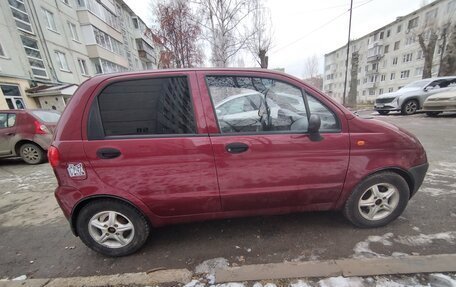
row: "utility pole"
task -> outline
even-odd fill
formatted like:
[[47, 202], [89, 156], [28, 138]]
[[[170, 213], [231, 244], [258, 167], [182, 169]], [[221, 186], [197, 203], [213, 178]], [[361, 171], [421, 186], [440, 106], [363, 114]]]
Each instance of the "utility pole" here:
[[345, 76], [344, 83], [343, 102], [344, 107], [346, 103], [347, 79], [348, 75], [349, 52], [349, 50], [351, 34], [351, 26], [352, 18], [353, 4], [353, 0], [351, 0], [350, 8], [349, 25], [348, 37], [347, 48], [347, 52], [345, 66]]

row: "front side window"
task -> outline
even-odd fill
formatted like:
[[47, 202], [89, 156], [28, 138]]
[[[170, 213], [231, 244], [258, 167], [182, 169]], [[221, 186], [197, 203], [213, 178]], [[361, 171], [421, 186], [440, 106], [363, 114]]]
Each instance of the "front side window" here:
[[[290, 131], [303, 132], [307, 131], [308, 121], [308, 114], [301, 90], [289, 84], [276, 80], [263, 78], [243, 76], [210, 76], [206, 78], [221, 133], [264, 132], [277, 132]], [[339, 129], [338, 123], [333, 113], [313, 97], [307, 96], [310, 112], [317, 114], [322, 118], [322, 131], [330, 131]]]
[[16, 114], [8, 113], [1, 113], [0, 116], [0, 128], [5, 128], [14, 127], [14, 126], [16, 122]]
[[[166, 77], [168, 78], [144, 79], [124, 81], [112, 84], [105, 88], [97, 98], [102, 127], [104, 136], [126, 136], [149, 135], [172, 135], [195, 134], [197, 133], [190, 92], [186, 77]], [[91, 133], [90, 129], [92, 128], [89, 123], [89, 139]]]

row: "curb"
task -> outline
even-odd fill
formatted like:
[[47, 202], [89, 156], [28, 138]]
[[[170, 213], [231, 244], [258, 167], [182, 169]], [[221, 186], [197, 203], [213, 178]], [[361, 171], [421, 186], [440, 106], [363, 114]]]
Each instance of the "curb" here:
[[57, 278], [53, 279], [31, 279], [16, 281], [0, 281], [0, 287], [14, 287], [18, 286], [39, 287], [52, 287], [75, 286], [95, 287], [98, 286], [127, 286], [132, 284], [141, 285], [150, 285], [162, 283], [178, 282], [179, 283], [187, 283], [191, 281], [193, 273], [186, 269], [171, 269], [167, 270], [161, 270], [149, 273], [145, 272], [137, 273], [129, 273], [109, 275], [82, 277]]
[[231, 282], [236, 282], [293, 278], [311, 277], [358, 276], [365, 276], [422, 273], [445, 272], [452, 272], [456, 271], [456, 254], [444, 254], [440, 255], [392, 257], [364, 259], [348, 259], [306, 262], [291, 262], [272, 264], [249, 265], [238, 267], [231, 267], [215, 270], [216, 283]]

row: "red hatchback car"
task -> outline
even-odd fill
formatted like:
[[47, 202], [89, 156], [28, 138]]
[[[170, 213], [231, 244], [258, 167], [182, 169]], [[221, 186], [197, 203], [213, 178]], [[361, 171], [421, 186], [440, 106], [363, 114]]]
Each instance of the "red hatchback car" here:
[[90, 248], [109, 256], [121, 256], [136, 252], [147, 240], [151, 227], [184, 222], [222, 218], [319, 210], [341, 210], [348, 220], [360, 227], [376, 227], [385, 225], [399, 216], [422, 183], [428, 166], [425, 150], [415, 136], [397, 127], [377, 120], [360, 118], [333, 100], [299, 80], [286, 74], [265, 70], [219, 69], [190, 69], [186, 70], [167, 70], [101, 75], [86, 81], [79, 87], [63, 114], [57, 127], [55, 139], [47, 155], [58, 179], [56, 197], [75, 234]]
[[54, 129], [60, 117], [60, 113], [53, 110], [0, 110], [0, 158], [16, 157], [19, 156], [28, 164], [38, 164], [46, 161], [46, 153], [52, 141]]

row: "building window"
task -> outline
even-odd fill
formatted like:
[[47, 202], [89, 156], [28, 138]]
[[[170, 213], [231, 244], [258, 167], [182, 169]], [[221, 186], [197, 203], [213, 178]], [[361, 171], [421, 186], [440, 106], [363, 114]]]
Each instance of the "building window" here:
[[392, 63], [394, 64], [392, 65], [397, 65], [398, 61], [398, 57], [394, 57]]
[[375, 89], [371, 88], [370, 90], [369, 88], [369, 95], [371, 96], [375, 95]]
[[21, 35], [21, 40], [23, 44], [29, 63], [31, 67], [32, 73], [34, 76], [44, 78], [48, 78], [44, 63], [41, 56], [37, 41], [31, 38]]
[[408, 78], [410, 74], [410, 71], [408, 70], [404, 70], [406, 71], [401, 71], [401, 73], [400, 78], [403, 79]]
[[385, 81], [386, 77], [385, 73], [384, 75], [383, 73], [381, 76], [381, 81]]
[[389, 29], [388, 28], [386, 36], [387, 38], [390, 37], [391, 33], [391, 30]]
[[68, 21], [68, 25], [72, 38], [74, 41], [78, 41], [79, 43], [79, 36], [78, 34], [76, 25]]
[[380, 88], [378, 93], [379, 95], [383, 94], [383, 90], [384, 89]]
[[79, 64], [80, 71], [82, 75], [88, 75], [87, 64], [86, 66], [86, 61], [82, 59], [78, 59], [77, 62], [78, 60], [78, 66]]
[[[91, 12], [103, 21], [109, 25], [117, 30], [121, 30], [120, 17], [117, 17], [114, 13], [109, 10], [103, 5], [96, 0], [77, 0], [78, 8], [85, 8]], [[120, 10], [120, 8], [117, 9]]]
[[70, 0], [62, 0], [63, 3], [69, 6], [72, 6], [70, 4]]
[[388, 91], [390, 93], [394, 91], [394, 88], [389, 88]]
[[412, 44], [416, 42], [415, 36], [411, 36], [406, 38], [406, 42], [405, 44], [406, 46]]
[[409, 20], [408, 24], [408, 28], [409, 30], [414, 28], [418, 26], [418, 21], [419, 17], [416, 17], [414, 18], [410, 20]]
[[435, 21], [436, 21], [437, 17], [437, 13], [438, 11], [436, 7], [435, 9], [434, 9], [430, 11], [426, 12], [425, 17], [425, 25], [427, 26], [431, 24]]
[[395, 73], [391, 73], [390, 78], [390, 80], [394, 80], [395, 78]]
[[400, 41], [396, 41], [394, 44], [394, 49], [395, 51], [399, 49], [400, 47]]
[[402, 26], [400, 23], [397, 27], [397, 33], [400, 33], [402, 28]]
[[97, 59], [93, 59], [93, 64], [94, 62], [96, 72], [97, 74], [106, 73], [120, 72], [127, 71], [127, 69], [125, 67], [118, 65], [114, 63], [101, 58], [95, 58]]
[[378, 69], [378, 64], [377, 63], [373, 63], [372, 65], [372, 69], [373, 71], [377, 71]]
[[69, 71], [68, 63], [67, 63], [65, 54], [59, 51], [55, 51], [56, 56], [57, 60], [60, 70], [67, 71]]
[[365, 96], [366, 94], [366, 90], [363, 90], [362, 95]]
[[415, 76], [421, 76], [423, 72], [423, 68], [421, 67], [417, 68], [415, 70]]
[[384, 54], [387, 54], [389, 51], [389, 45], [385, 45], [384, 48]]
[[413, 53], [407, 53], [409, 54], [404, 54], [403, 57], [403, 62], [406, 63], [412, 61]]
[[384, 32], [383, 31], [381, 32], [380, 33], [379, 39], [383, 39], [384, 37]]
[[2, 57], [6, 57], [6, 53], [1, 43], [0, 44], [0, 56]]
[[25, 109], [26, 107], [22, 97], [20, 91], [19, 87], [15, 85], [9, 85], [5, 84], [7, 85], [0, 85], [1, 90], [4, 95], [6, 101], [9, 109]]
[[122, 56], [124, 55], [122, 45], [122, 43], [116, 40], [104, 32], [100, 30], [93, 26], [92, 26], [95, 37], [96, 43], [102, 47], [114, 53], [118, 54]]
[[134, 28], [138, 29], [139, 27], [138, 19], [136, 18], [132, 18]]
[[13, 17], [15, 20], [16, 25], [19, 30], [22, 30], [26, 32], [33, 33], [32, 28], [28, 14], [23, 0], [8, 0], [12, 13]]
[[57, 31], [57, 30], [54, 18], [54, 14], [51, 12], [43, 8], [42, 7], [42, 11], [45, 17], [46, 21], [46, 27], [49, 29], [53, 31]]
[[382, 67], [385, 68], [387, 65], [387, 59], [385, 59], [384, 58]]
[[423, 58], [423, 52], [420, 48], [420, 50], [418, 50], [416, 59], [419, 60]]

